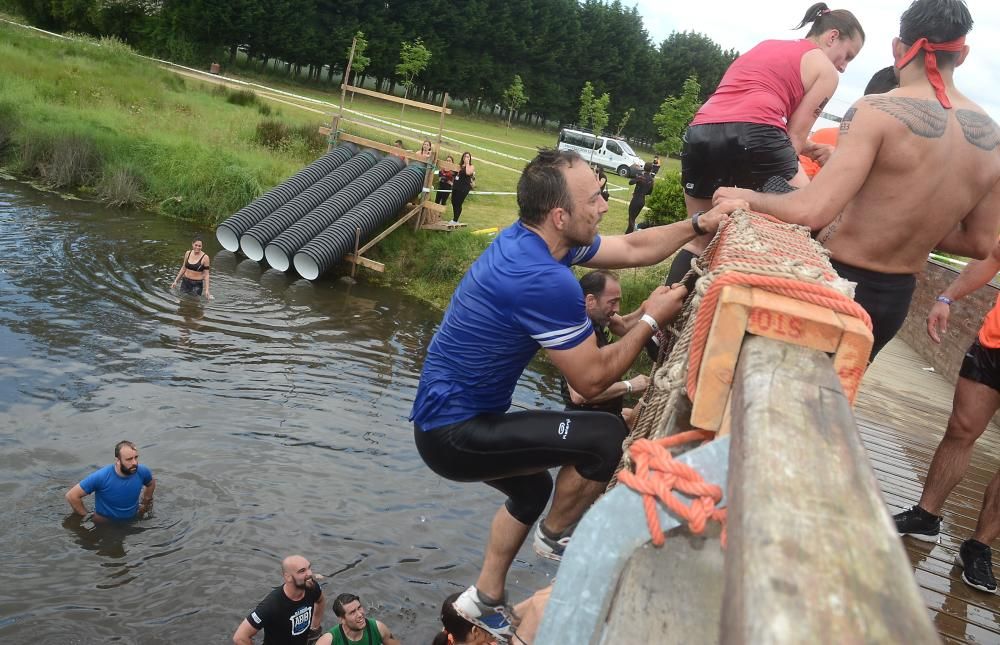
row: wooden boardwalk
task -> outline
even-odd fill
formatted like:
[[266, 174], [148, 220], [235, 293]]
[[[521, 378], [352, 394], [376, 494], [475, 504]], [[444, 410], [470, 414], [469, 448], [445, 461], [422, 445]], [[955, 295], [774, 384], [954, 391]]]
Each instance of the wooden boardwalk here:
[[[918, 501], [930, 460], [944, 431], [951, 408], [953, 385], [940, 375], [926, 369], [928, 364], [903, 342], [896, 339], [884, 349], [865, 376], [855, 410], [858, 426], [885, 499], [893, 513]], [[953, 492], [944, 508], [941, 544], [935, 545], [906, 538], [904, 542], [922, 595], [943, 641], [947, 643], [1000, 643], [1000, 597], [975, 590], [965, 585], [953, 563], [960, 544], [972, 534], [985, 488], [1000, 465], [1000, 430], [995, 421], [977, 443], [967, 475]], [[1000, 573], [1000, 558], [994, 557], [995, 565]], [[996, 553], [999, 540], [991, 545]]]

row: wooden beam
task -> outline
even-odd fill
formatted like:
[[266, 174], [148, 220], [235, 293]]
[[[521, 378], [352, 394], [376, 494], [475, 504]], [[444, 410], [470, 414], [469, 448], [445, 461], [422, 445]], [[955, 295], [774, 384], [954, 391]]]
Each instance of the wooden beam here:
[[851, 409], [829, 357], [820, 350], [793, 345], [765, 337], [749, 336], [742, 345], [733, 386], [727, 553], [720, 642], [727, 644], [764, 643], [779, 645], [820, 641], [827, 643], [939, 643], [915, 582], [912, 568], [890, 517], [856, 427]]
[[324, 126], [320, 126], [318, 130], [318, 131], [321, 135], [328, 136], [333, 132], [332, 128]]
[[358, 249], [357, 254], [360, 256], [380, 241], [386, 237], [397, 228], [406, 222], [414, 215], [420, 211], [421, 207], [420, 204], [401, 217], [377, 236], [360, 248]]
[[385, 272], [385, 264], [371, 260], [362, 256], [356, 256], [352, 253], [351, 253], [344, 256], [344, 260], [356, 265], [360, 265], [379, 272]]
[[340, 89], [387, 101], [435, 112], [442, 112], [445, 114], [452, 114], [450, 108], [423, 103], [359, 87], [343, 84]]
[[338, 140], [357, 144], [361, 146], [375, 149], [410, 160], [417, 161], [423, 163], [429, 163], [425, 157], [421, 157], [418, 152], [412, 152], [393, 146], [362, 137], [343, 133], [339, 133]]

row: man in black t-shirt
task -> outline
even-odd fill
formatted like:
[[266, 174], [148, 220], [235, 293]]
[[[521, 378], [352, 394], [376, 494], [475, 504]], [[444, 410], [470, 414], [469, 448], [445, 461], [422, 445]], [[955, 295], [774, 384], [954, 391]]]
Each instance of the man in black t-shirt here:
[[292, 555], [282, 560], [283, 585], [272, 590], [244, 620], [233, 635], [234, 645], [251, 645], [258, 631], [264, 630], [264, 645], [306, 645], [309, 639], [320, 635], [324, 601], [322, 589], [313, 577], [309, 561], [298, 555]]

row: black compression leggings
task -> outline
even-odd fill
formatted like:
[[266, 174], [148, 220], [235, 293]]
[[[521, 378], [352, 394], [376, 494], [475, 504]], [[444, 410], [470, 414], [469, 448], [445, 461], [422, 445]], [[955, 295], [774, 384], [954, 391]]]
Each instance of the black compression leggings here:
[[453, 186], [452, 198], [453, 214], [453, 220], [458, 221], [462, 213], [464, 202], [470, 191], [470, 190], [467, 186], [463, 186], [460, 182], [456, 181]]
[[620, 416], [602, 412], [552, 411], [528, 411], [475, 417], [466, 421], [426, 431], [414, 428], [415, 442], [421, 457], [434, 472], [448, 479], [465, 482], [482, 481], [507, 495], [506, 508], [515, 519], [526, 525], [532, 525], [544, 511], [553, 487], [550, 468], [572, 465], [583, 478], [605, 483], [612, 477], [622, 455], [622, 443], [628, 432]]

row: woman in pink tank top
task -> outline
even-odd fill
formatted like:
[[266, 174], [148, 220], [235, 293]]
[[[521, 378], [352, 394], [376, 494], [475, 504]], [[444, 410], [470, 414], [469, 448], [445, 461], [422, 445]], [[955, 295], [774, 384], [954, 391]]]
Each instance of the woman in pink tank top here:
[[[811, 128], [837, 87], [840, 75], [864, 45], [864, 32], [856, 17], [848, 10], [830, 10], [824, 2], [812, 4], [796, 29], [812, 23], [805, 39], [789, 41], [765, 40], [735, 60], [722, 78], [717, 89], [696, 114], [685, 134], [682, 155], [682, 180], [688, 214], [709, 210], [713, 193], [719, 186], [734, 186], [759, 190], [770, 177], [779, 176], [795, 185], [803, 185], [809, 179], [799, 170], [798, 156]], [[687, 268], [692, 257], [699, 255], [709, 241], [708, 236], [697, 237], [682, 250], [675, 263]]]

